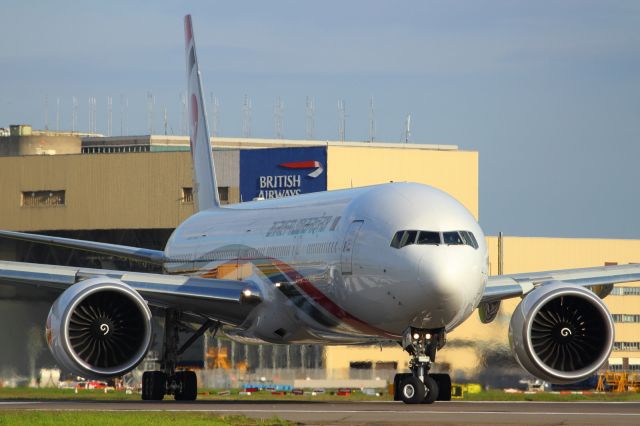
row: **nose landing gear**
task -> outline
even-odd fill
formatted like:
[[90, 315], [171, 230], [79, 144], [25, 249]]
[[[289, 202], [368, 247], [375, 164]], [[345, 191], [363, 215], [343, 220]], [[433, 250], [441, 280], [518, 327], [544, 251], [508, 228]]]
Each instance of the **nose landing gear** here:
[[427, 374], [434, 362], [437, 350], [443, 347], [446, 341], [444, 330], [423, 330], [410, 327], [403, 334], [402, 346], [412, 357], [409, 366], [412, 373], [397, 374], [394, 378], [394, 400], [400, 400], [408, 404], [426, 403], [430, 404], [438, 400], [451, 400], [451, 382], [448, 374]]

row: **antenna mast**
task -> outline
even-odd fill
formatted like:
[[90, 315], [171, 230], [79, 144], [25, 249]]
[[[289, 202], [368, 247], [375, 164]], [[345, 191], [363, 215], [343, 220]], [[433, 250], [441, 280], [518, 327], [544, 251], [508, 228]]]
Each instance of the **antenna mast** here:
[[405, 143], [409, 143], [410, 142], [411, 134], [411, 115], [410, 112], [407, 116], [406, 120], [405, 135]]
[[164, 135], [167, 135], [168, 122], [167, 115], [167, 109], [165, 105], [164, 109], [163, 118]]
[[78, 104], [77, 99], [74, 95], [72, 98], [72, 132], [75, 132], [77, 127], [78, 111]]
[[91, 133], [95, 133], [96, 131], [96, 98], [94, 97], [90, 97], [89, 100], [89, 132]]
[[345, 142], [346, 130], [346, 113], [344, 100], [340, 99], [338, 101], [338, 113], [339, 119], [338, 134], [339, 140]]
[[251, 99], [245, 94], [244, 101], [242, 111], [243, 112], [242, 127], [242, 133], [244, 138], [248, 138], [251, 137], [251, 114], [252, 106]]
[[45, 130], [48, 130], [49, 126], [48, 125], [48, 96], [46, 93], [44, 101], [44, 122]]
[[212, 104], [211, 113], [212, 114], [211, 121], [211, 137], [218, 136], [219, 130], [219, 125], [218, 121], [219, 113], [219, 101], [217, 97], [212, 92], [210, 93], [211, 99], [211, 106]]
[[370, 98], [370, 114], [369, 119], [370, 117], [369, 134], [369, 142], [373, 142], [375, 140], [376, 126], [375, 120], [374, 103], [372, 95]]
[[278, 139], [283, 139], [283, 117], [284, 105], [280, 97], [278, 96], [275, 103], [274, 108], [274, 115], [275, 137]]
[[315, 113], [314, 100], [307, 95], [306, 102], [306, 136], [307, 140], [314, 140], [314, 130], [315, 125], [314, 116]]
[[112, 136], [112, 112], [113, 114], [112, 107], [112, 97], [108, 95], [107, 100], [107, 136]]
[[59, 131], [60, 129], [60, 97], [57, 97], [56, 100], [56, 131]]
[[155, 102], [155, 98], [153, 94], [149, 91], [147, 94], [148, 117], [148, 124], [149, 134], [152, 135], [153, 133], [153, 113]]

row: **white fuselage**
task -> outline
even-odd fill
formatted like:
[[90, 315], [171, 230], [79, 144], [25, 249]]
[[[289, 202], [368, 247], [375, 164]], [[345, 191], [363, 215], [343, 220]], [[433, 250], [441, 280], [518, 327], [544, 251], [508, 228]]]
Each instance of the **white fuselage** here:
[[[242, 340], [281, 343], [351, 343], [378, 340], [398, 340], [407, 327], [451, 330], [464, 321], [478, 305], [487, 281], [488, 271], [487, 249], [483, 232], [470, 212], [448, 194], [426, 185], [407, 183], [393, 183], [353, 189], [324, 192], [271, 200], [249, 202], [197, 213], [178, 227], [167, 244], [165, 269], [169, 273], [193, 274], [206, 277], [254, 281], [261, 289], [263, 301], [240, 330], [225, 330], [231, 337]], [[443, 233], [463, 230], [474, 235], [478, 244], [416, 243], [394, 248], [391, 243], [398, 232], [407, 230]]]

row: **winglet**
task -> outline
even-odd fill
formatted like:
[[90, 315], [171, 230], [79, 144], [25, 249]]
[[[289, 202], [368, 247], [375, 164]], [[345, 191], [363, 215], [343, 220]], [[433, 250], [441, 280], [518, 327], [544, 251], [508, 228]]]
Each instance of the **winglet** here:
[[187, 73], [188, 95], [187, 101], [189, 110], [190, 141], [193, 167], [193, 190], [198, 211], [221, 207], [217, 187], [212, 148], [209, 133], [200, 72], [197, 59], [191, 15], [185, 15], [185, 30], [186, 66]]

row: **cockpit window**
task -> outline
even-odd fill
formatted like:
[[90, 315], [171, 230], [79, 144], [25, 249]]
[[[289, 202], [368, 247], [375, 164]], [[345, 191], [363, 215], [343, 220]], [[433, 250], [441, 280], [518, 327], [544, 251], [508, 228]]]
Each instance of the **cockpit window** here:
[[437, 245], [441, 244], [440, 233], [431, 231], [420, 231], [418, 237], [417, 244], [424, 245]]
[[418, 231], [413, 230], [408, 231], [399, 231], [395, 234], [391, 243], [391, 247], [398, 248], [398, 249], [407, 245], [415, 244]]
[[443, 233], [432, 231], [403, 230], [396, 232], [391, 242], [390, 246], [394, 248], [399, 249], [405, 246], [413, 244], [424, 245], [438, 245], [442, 244], [451, 245], [467, 245], [475, 249], [479, 248], [478, 242], [472, 232], [468, 231], [448, 231]]
[[408, 245], [415, 244], [433, 244], [437, 245], [441, 243], [440, 233], [431, 231], [404, 230], [406, 231], [398, 231], [394, 236], [390, 245], [394, 248], [401, 248]]
[[468, 231], [460, 231], [461, 236], [463, 239], [466, 245], [468, 245], [476, 249], [479, 247], [477, 241], [472, 233]]
[[445, 244], [450, 245], [463, 245], [464, 243], [459, 232], [455, 231], [452, 231], [448, 232], [444, 232], [443, 235], [443, 239]]
[[412, 231], [405, 231], [401, 241], [401, 245], [399, 246], [403, 247], [407, 245], [410, 245], [415, 243], [418, 232], [419, 231], [410, 230]]

